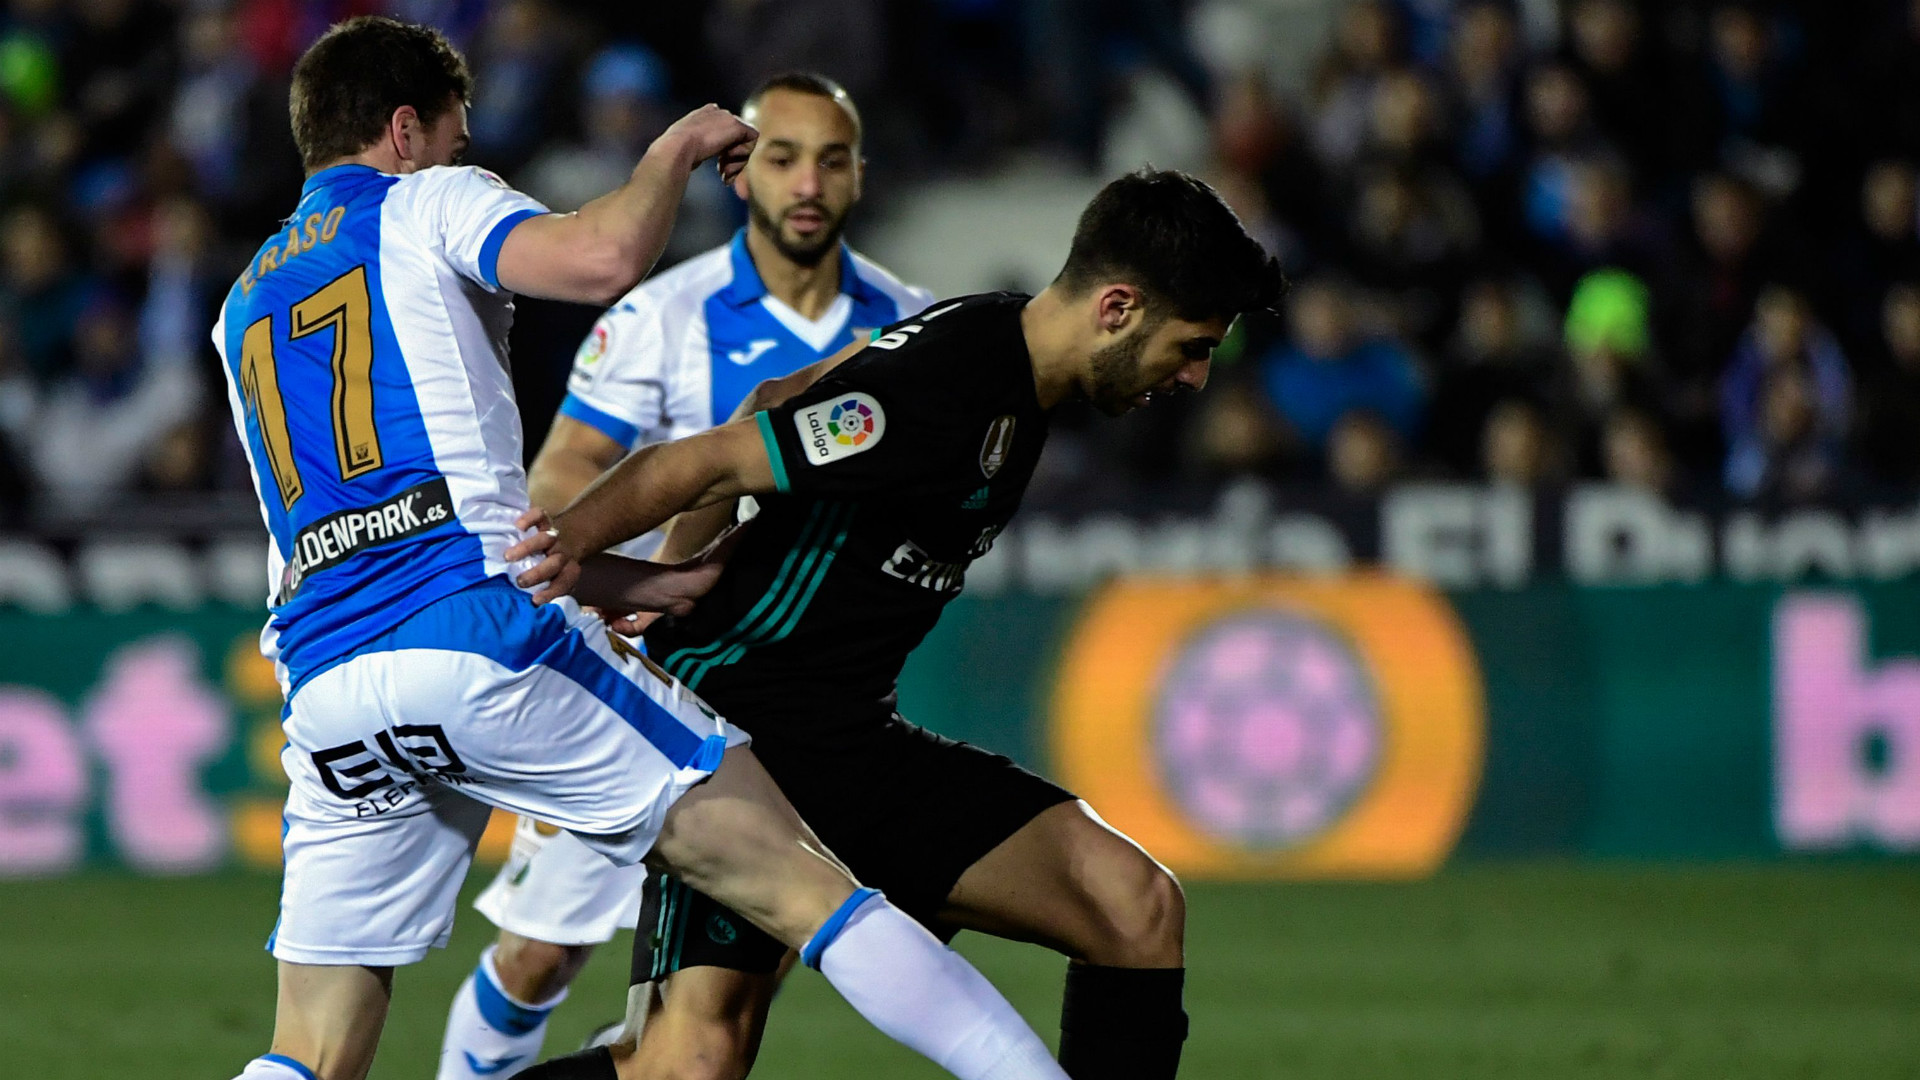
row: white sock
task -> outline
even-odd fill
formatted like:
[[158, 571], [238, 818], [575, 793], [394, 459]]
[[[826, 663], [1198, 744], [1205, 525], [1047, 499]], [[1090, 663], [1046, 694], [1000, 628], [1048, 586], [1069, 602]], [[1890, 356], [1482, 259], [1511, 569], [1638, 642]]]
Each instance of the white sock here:
[[235, 1080], [316, 1080], [314, 1073], [304, 1065], [284, 1055], [268, 1054], [250, 1061]]
[[517, 1000], [503, 990], [493, 962], [494, 947], [490, 946], [457, 992], [449, 1013], [437, 1076], [438, 1080], [504, 1080], [538, 1062], [546, 1033], [548, 1014], [567, 996], [564, 988], [547, 1001], [536, 1005]]
[[801, 953], [808, 964], [817, 967], [849, 1003], [880, 1031], [921, 1053], [962, 1080], [1066, 1080], [1066, 1076], [1025, 1021], [978, 971], [924, 928], [872, 890], [860, 890], [826, 923]]

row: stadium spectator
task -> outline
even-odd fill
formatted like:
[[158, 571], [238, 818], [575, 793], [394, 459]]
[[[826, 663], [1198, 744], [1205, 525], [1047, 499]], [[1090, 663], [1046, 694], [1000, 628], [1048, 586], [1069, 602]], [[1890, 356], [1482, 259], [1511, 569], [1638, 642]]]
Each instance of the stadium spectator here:
[[1757, 191], [1732, 174], [1717, 172], [1702, 175], [1693, 182], [1690, 204], [1691, 229], [1684, 273], [1676, 275], [1674, 348], [1669, 352], [1677, 375], [1710, 379], [1733, 349], [1748, 320], [1768, 267], [1762, 264], [1760, 248], [1763, 228], [1762, 205]]
[[1873, 479], [1895, 490], [1912, 490], [1920, 481], [1920, 454], [1915, 453], [1916, 433], [1920, 433], [1920, 282], [1899, 282], [1887, 290], [1882, 302], [1880, 348], [1872, 363], [1862, 375], [1860, 435], [1861, 464]]
[[1393, 10], [1382, 0], [1357, 0], [1341, 10], [1331, 49], [1322, 57], [1312, 83], [1312, 146], [1324, 166], [1338, 173], [1353, 165], [1365, 148], [1373, 109], [1373, 95], [1381, 78], [1401, 66], [1402, 48], [1398, 23]]
[[[1214, 166], [1209, 177], [1261, 240], [1294, 272], [1333, 253], [1339, 233], [1330, 199], [1330, 180], [1308, 146], [1297, 109], [1277, 96], [1262, 75], [1247, 73], [1223, 81], [1218, 91], [1212, 116]], [[1257, 202], [1250, 215], [1243, 207]]]
[[1200, 475], [1211, 478], [1246, 476], [1276, 477], [1284, 467], [1287, 456], [1284, 434], [1273, 408], [1256, 387], [1237, 381], [1208, 389], [1207, 398], [1193, 427], [1189, 455]]
[[1474, 0], [1458, 7], [1450, 50], [1451, 122], [1454, 158], [1471, 187], [1481, 219], [1496, 240], [1509, 249], [1520, 236], [1520, 222], [1515, 212], [1517, 175], [1523, 143], [1521, 116], [1521, 55], [1517, 28], [1511, 10], [1496, 0]]
[[1695, 165], [1705, 167], [1717, 165], [1738, 173], [1772, 196], [1783, 196], [1798, 188], [1806, 166], [1796, 148], [1805, 137], [1804, 88], [1782, 44], [1778, 28], [1752, 0], [1732, 0], [1717, 5], [1710, 14], [1705, 62], [1697, 75], [1698, 88], [1677, 98], [1693, 112], [1683, 119], [1682, 145], [1691, 148]]
[[26, 371], [43, 383], [62, 373], [69, 362], [74, 332], [93, 287], [86, 274], [75, 266], [69, 243], [52, 210], [43, 205], [30, 203], [13, 208], [0, 221], [0, 310], [13, 324]]
[[1348, 494], [1362, 496], [1378, 496], [1399, 477], [1403, 468], [1400, 442], [1393, 429], [1375, 413], [1366, 409], [1353, 409], [1344, 414], [1335, 422], [1328, 439], [1327, 471], [1335, 489]]
[[182, 77], [171, 103], [168, 138], [192, 166], [199, 191], [214, 199], [230, 198], [237, 187], [247, 135], [247, 101], [257, 79], [254, 64], [239, 46], [238, 26], [232, 12], [211, 6], [192, 10], [182, 28]]
[[1668, 167], [1670, 128], [1667, 118], [1671, 100], [1662, 73], [1646, 47], [1639, 11], [1627, 0], [1575, 0], [1566, 16], [1567, 43], [1566, 62], [1587, 90], [1596, 127], [1623, 153], [1637, 174], [1650, 182], [1663, 175]]
[[1870, 338], [1877, 333], [1878, 313], [1875, 303], [1893, 282], [1920, 278], [1920, 188], [1913, 165], [1908, 160], [1890, 158], [1874, 162], [1866, 170], [1861, 181], [1859, 227], [1835, 255], [1836, 279], [1842, 284], [1842, 295], [1849, 307], [1848, 328], [1861, 338]]
[[562, 74], [564, 59], [560, 15], [542, 0], [506, 0], [496, 6], [476, 49], [476, 67], [483, 72], [469, 117], [473, 158], [487, 161], [496, 172], [514, 173], [537, 153], [548, 128], [548, 118], [557, 112], [558, 94], [565, 81]]
[[1421, 375], [1406, 347], [1390, 336], [1364, 333], [1357, 324], [1353, 300], [1345, 283], [1324, 277], [1311, 280], [1296, 289], [1289, 305], [1292, 342], [1263, 357], [1261, 377], [1268, 396], [1301, 447], [1316, 460], [1324, 455], [1332, 428], [1339, 418], [1354, 409], [1370, 409], [1404, 441], [1410, 442], [1418, 435], [1425, 395]]
[[1473, 476], [1479, 465], [1481, 432], [1495, 404], [1516, 397], [1546, 405], [1564, 395], [1561, 357], [1529, 330], [1526, 306], [1544, 307], [1537, 298], [1530, 305], [1521, 286], [1509, 279], [1487, 278], [1471, 282], [1464, 291], [1457, 328], [1439, 366], [1427, 432], [1427, 444], [1434, 458], [1457, 476]]
[[1622, 408], [1611, 414], [1606, 421], [1603, 438], [1604, 477], [1610, 483], [1660, 497], [1670, 501], [1681, 501], [1685, 496], [1680, 473], [1668, 446], [1662, 427], [1654, 417], [1637, 409]]
[[1558, 423], [1581, 476], [1599, 473], [1600, 432], [1607, 417], [1620, 408], [1631, 407], [1659, 416], [1667, 398], [1665, 382], [1653, 356], [1651, 292], [1640, 278], [1620, 269], [1605, 269], [1587, 275], [1575, 286], [1564, 323], [1565, 345], [1572, 361], [1571, 390], [1564, 403], [1565, 412]]
[[1571, 230], [1573, 192], [1578, 166], [1611, 152], [1591, 121], [1586, 89], [1569, 66], [1555, 63], [1542, 66], [1531, 75], [1526, 86], [1526, 109], [1529, 150], [1521, 169], [1520, 198], [1524, 223], [1534, 248], [1550, 252], [1566, 248]]
[[524, 190], [557, 211], [570, 211], [623, 182], [646, 147], [677, 116], [667, 107], [668, 73], [662, 61], [649, 49], [632, 43], [607, 46], [594, 55], [582, 76], [581, 141], [550, 144], [526, 168]]
[[9, 433], [47, 502], [58, 511], [84, 512], [104, 508], [111, 497], [136, 485], [155, 453], [178, 452], [168, 441], [177, 429], [194, 423], [201, 396], [197, 373], [184, 362], [141, 357], [133, 310], [120, 298], [98, 291], [86, 306], [75, 342], [72, 369], [39, 389], [29, 407], [11, 410]]
[[1754, 321], [1742, 337], [1721, 385], [1721, 418], [1728, 451], [1725, 468], [1725, 488], [1736, 497], [1809, 497], [1833, 489], [1839, 478], [1839, 461], [1852, 418], [1852, 386], [1848, 362], [1830, 332], [1815, 319], [1803, 294], [1776, 284], [1765, 289], [1757, 302]]
[[[721, 0], [708, 6], [705, 24], [706, 49], [715, 67], [725, 101], [738, 103], [767, 76], [787, 69], [829, 72], [857, 101], [882, 96], [878, 91], [887, 57], [885, 7], [877, 0]], [[1065, 64], [1070, 58], [1063, 54], [1053, 58]]]
[[1482, 437], [1482, 478], [1493, 484], [1527, 488], [1534, 488], [1559, 480], [1561, 476], [1556, 447], [1540, 408], [1524, 399], [1513, 398], [1497, 403], [1488, 416]]

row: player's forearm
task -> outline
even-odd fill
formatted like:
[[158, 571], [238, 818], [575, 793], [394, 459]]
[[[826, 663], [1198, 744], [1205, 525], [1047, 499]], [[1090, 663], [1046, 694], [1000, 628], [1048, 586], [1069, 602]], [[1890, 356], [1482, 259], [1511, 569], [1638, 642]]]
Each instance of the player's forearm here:
[[693, 149], [686, 139], [667, 135], [655, 141], [621, 187], [582, 206], [576, 216], [585, 242], [583, 250], [599, 256], [604, 283], [603, 301], [611, 303], [641, 281], [661, 255], [670, 236], [695, 158]]
[[681, 511], [700, 508], [740, 494], [723, 458], [699, 453], [700, 436], [685, 440], [642, 448], [597, 479], [554, 521], [569, 551], [580, 553], [600, 552], [655, 529]]
[[576, 452], [542, 452], [529, 471], [528, 488], [531, 505], [553, 512], [569, 505], [601, 474], [603, 468], [600, 463]]
[[658, 562], [677, 563], [698, 556], [734, 521], [736, 503], [732, 500], [723, 500], [712, 505], [680, 514], [673, 519], [659, 550], [654, 557]]

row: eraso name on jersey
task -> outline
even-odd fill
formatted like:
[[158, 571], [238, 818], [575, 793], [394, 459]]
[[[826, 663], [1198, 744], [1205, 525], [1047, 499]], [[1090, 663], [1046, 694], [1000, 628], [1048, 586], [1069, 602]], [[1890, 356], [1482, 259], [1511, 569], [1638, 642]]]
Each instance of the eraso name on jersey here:
[[276, 242], [265, 246], [241, 276], [242, 294], [249, 294], [259, 278], [272, 271], [304, 252], [333, 241], [346, 211], [345, 207], [335, 206], [323, 216], [318, 213], [308, 214], [304, 222], [290, 221], [284, 246]]
[[308, 575], [335, 566], [363, 550], [413, 536], [452, 519], [453, 509], [446, 480], [440, 477], [408, 489], [376, 506], [340, 511], [314, 522], [296, 534], [293, 551], [287, 562], [276, 604], [289, 602]]

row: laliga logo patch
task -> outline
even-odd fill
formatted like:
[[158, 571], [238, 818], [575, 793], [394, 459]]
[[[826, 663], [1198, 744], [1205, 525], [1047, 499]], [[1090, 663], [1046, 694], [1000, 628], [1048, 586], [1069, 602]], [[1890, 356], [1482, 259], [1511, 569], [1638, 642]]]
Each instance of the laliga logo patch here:
[[818, 465], [863, 452], [880, 442], [885, 432], [885, 415], [878, 401], [863, 393], [853, 393], [803, 408], [795, 414], [794, 422], [806, 451], [806, 458], [809, 463]]
[[595, 324], [590, 334], [580, 347], [576, 362], [583, 366], [589, 366], [600, 360], [607, 352], [610, 342], [610, 328], [604, 319]]
[[841, 445], [860, 446], [875, 432], [874, 409], [854, 399], [849, 399], [833, 408], [828, 421], [829, 430]]

